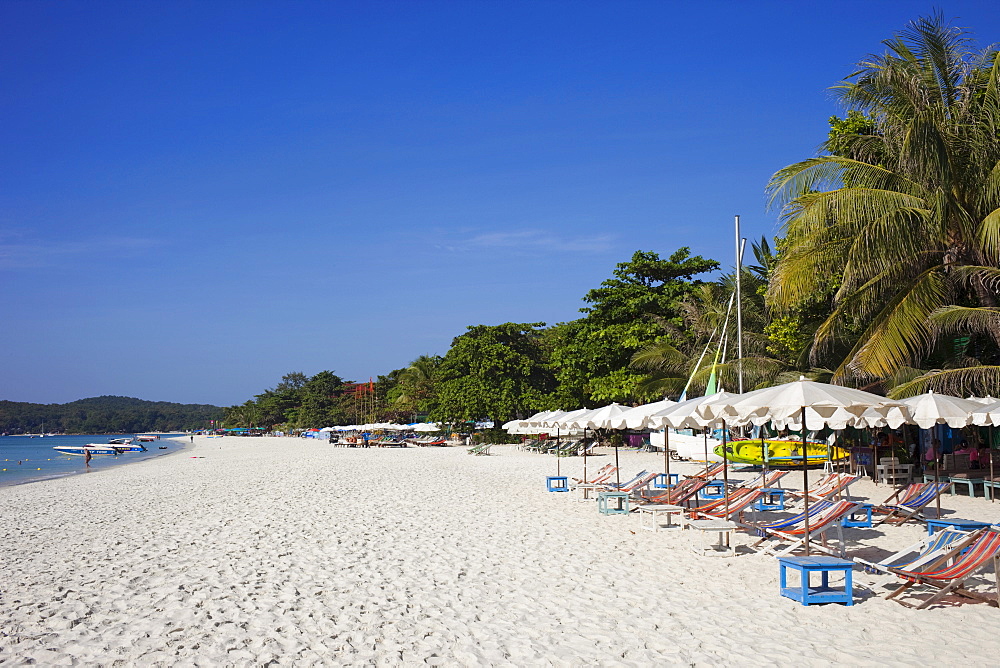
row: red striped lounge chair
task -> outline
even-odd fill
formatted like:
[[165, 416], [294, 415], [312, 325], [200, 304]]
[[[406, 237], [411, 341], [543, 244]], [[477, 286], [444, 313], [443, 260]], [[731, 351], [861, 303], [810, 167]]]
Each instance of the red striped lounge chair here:
[[907, 592], [915, 585], [925, 585], [938, 589], [936, 593], [916, 606], [897, 600], [901, 604], [920, 609], [926, 608], [949, 594], [953, 594], [983, 601], [997, 607], [1000, 602], [1000, 580], [996, 580], [996, 589], [994, 595], [988, 596], [971, 591], [964, 586], [967, 579], [992, 563], [995, 580], [1000, 569], [1000, 532], [991, 529], [982, 531], [971, 546], [956, 545], [936, 561], [928, 565], [912, 569], [890, 567], [889, 571], [905, 581], [903, 585], [886, 596], [887, 599], [894, 599]]

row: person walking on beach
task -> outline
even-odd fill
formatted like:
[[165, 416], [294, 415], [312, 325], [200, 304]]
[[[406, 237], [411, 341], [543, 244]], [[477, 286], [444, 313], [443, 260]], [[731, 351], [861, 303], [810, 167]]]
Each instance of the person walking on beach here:
[[194, 436], [192, 435], [190, 435], [190, 441], [193, 445]]
[[85, 463], [87, 468], [88, 468], [92, 467], [90, 463], [92, 458], [92, 454], [89, 449], [84, 448], [85, 458]]

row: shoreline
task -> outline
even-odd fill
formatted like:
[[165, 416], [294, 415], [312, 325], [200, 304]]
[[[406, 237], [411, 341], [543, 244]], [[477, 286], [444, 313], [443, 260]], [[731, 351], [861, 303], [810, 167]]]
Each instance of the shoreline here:
[[[700, 540], [689, 531], [640, 531], [635, 516], [599, 516], [594, 503], [545, 492], [545, 476], [556, 474], [554, 458], [496, 445], [489, 457], [470, 456], [460, 448], [339, 448], [306, 439], [196, 438], [187, 458], [146, 460], [143, 466], [116, 466], [103, 476], [78, 476], [1, 488], [0, 555], [8, 582], [0, 599], [0, 624], [10, 632], [0, 647], [0, 663], [250, 664], [509, 665], [743, 665], [910, 664], [935, 659], [975, 661], [999, 645], [1000, 610], [974, 603], [915, 611], [875, 596], [875, 579], [855, 570], [855, 605], [802, 606], [778, 594], [776, 561], [759, 553], [718, 560], [693, 553]], [[922, 524], [850, 530], [849, 555], [867, 558], [909, 545], [926, 533]], [[1000, 506], [983, 499], [945, 496], [941, 503], [950, 515], [1000, 521]], [[622, 478], [642, 468], [659, 471], [663, 454], [621, 451]], [[881, 502], [890, 490], [863, 480], [851, 491]], [[569, 457], [559, 462], [563, 475], [579, 476], [583, 460]], [[591, 474], [615, 456], [610, 449], [588, 459]], [[697, 464], [671, 462], [671, 471], [693, 473]], [[802, 474], [785, 476], [786, 488], [798, 488]], [[737, 545], [744, 546], [753, 538], [737, 533]]]
[[[143, 453], [144, 457], [124, 460], [113, 466], [99, 468], [88, 470], [86, 468], [59, 473], [29, 477], [11, 481], [7, 481], [0, 478], [0, 489], [49, 481], [69, 478], [80, 475], [87, 475], [106, 472], [125, 466], [131, 466], [145, 462], [155, 460], [185, 451], [192, 445], [189, 441], [183, 441], [187, 436], [161, 439], [160, 443], [164, 441], [178, 442], [176, 447], [161, 453], [151, 451]], [[84, 434], [83, 436], [107, 436], [107, 434], [96, 435]], [[129, 457], [129, 453], [124, 453], [122, 457]]]

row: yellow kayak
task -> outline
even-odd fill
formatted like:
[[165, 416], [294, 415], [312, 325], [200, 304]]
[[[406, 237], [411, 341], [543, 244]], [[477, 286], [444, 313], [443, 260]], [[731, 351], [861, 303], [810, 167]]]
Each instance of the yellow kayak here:
[[[726, 444], [726, 454], [722, 455], [723, 446], [718, 446], [713, 450], [717, 455], [726, 457], [730, 462], [762, 466], [765, 462], [764, 451], [761, 440], [731, 441]], [[794, 440], [764, 440], [767, 450], [767, 464], [778, 467], [793, 467], [802, 465], [802, 442]], [[807, 465], [821, 465], [829, 459], [836, 461], [849, 457], [849, 452], [842, 448], [829, 446], [825, 443], [808, 442], [807, 446], [806, 461]]]

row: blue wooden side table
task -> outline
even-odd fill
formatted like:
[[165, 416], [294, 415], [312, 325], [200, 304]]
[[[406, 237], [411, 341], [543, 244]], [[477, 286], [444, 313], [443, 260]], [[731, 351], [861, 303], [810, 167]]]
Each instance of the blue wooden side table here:
[[872, 527], [872, 514], [873, 504], [866, 503], [857, 505], [854, 510], [844, 516], [841, 522], [843, 527], [855, 527], [868, 528]]
[[[852, 572], [853, 562], [826, 556], [811, 556], [807, 557], [779, 557], [779, 589], [781, 595], [800, 602], [804, 605], [823, 603], [843, 603], [849, 606], [853, 605], [853, 585]], [[842, 572], [845, 578], [843, 587], [831, 587], [829, 581], [830, 572]], [[799, 572], [800, 580], [799, 586], [789, 586], [787, 582], [787, 573], [789, 569]], [[820, 573], [820, 584], [816, 586], [810, 583], [810, 573]]]
[[667, 475], [665, 474], [659, 474], [654, 480], [652, 487], [660, 489], [668, 489], [679, 483], [679, 474], [671, 473], [669, 477], [669, 483], [667, 480]]
[[951, 527], [965, 531], [971, 531], [991, 526], [990, 522], [985, 522], [955, 518], [937, 518], [925, 520], [927, 526], [928, 536], [933, 535], [937, 530]]
[[598, 495], [598, 509], [600, 513], [605, 515], [618, 514], [628, 514], [630, 511], [629, 498], [629, 494], [625, 492], [600, 492]]
[[725, 486], [723, 481], [719, 480], [714, 480], [709, 482], [704, 486], [699, 494], [700, 498], [710, 500], [722, 499], [725, 495]]
[[569, 492], [568, 477], [564, 476], [549, 476], [547, 479], [547, 492]]
[[778, 488], [762, 488], [763, 496], [755, 503], [755, 508], [760, 511], [783, 511], [785, 508], [785, 490]]

